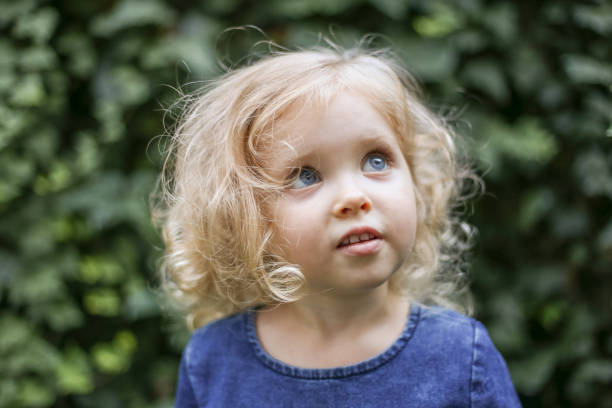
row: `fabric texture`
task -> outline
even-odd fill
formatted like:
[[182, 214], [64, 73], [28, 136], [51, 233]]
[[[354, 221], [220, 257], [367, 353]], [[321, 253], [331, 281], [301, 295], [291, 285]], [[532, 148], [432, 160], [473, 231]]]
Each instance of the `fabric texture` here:
[[349, 366], [326, 369], [307, 369], [291, 366], [273, 358], [262, 347], [256, 334], [255, 325], [256, 312], [252, 310], [216, 321], [196, 331], [184, 351], [180, 367], [176, 404], [176, 408], [197, 407], [383, 407], [521, 407], [511, 380], [505, 362], [492, 343], [484, 326], [478, 321], [442, 308], [421, 306], [413, 304], [404, 330], [395, 342], [384, 352], [368, 360]]

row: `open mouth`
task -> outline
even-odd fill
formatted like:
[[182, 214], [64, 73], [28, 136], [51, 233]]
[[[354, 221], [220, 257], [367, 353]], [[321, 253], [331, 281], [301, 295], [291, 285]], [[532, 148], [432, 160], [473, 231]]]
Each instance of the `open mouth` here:
[[351, 229], [341, 238], [336, 248], [348, 248], [362, 246], [372, 242], [379, 242], [382, 238], [381, 234], [375, 229], [367, 226], [364, 226]]
[[381, 250], [383, 243], [383, 239], [380, 233], [374, 229], [369, 227], [363, 227], [350, 230], [340, 241], [337, 247], [337, 249], [347, 256], [368, 256], [376, 254]]
[[350, 245], [355, 244], [361, 243], [373, 240], [378, 238], [376, 235], [370, 232], [366, 232], [359, 234], [352, 234], [344, 238], [338, 246], [339, 248]]

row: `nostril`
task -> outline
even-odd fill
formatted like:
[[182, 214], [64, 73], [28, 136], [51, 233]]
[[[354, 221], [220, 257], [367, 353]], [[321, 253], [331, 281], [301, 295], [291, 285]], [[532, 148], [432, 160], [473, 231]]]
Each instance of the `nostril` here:
[[360, 209], [365, 210], [366, 210], [366, 211], [370, 209], [370, 205], [369, 202], [364, 202], [360, 207]]

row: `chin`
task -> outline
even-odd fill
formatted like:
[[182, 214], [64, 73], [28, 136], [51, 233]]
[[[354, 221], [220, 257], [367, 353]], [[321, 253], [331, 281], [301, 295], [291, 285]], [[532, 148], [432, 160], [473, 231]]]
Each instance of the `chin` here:
[[373, 276], [363, 277], [363, 279], [355, 279], [354, 281], [348, 282], [341, 287], [347, 292], [361, 293], [371, 291], [379, 288], [384, 285], [388, 283], [391, 275], [386, 275], [384, 276]]

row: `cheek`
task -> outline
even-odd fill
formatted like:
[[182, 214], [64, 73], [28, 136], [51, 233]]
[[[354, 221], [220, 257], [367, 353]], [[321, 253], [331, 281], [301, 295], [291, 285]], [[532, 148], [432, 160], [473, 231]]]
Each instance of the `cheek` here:
[[283, 256], [290, 262], [301, 264], [301, 260], [306, 257], [312, 256], [312, 252], [316, 250], [320, 235], [321, 235], [311, 217], [308, 216], [308, 212], [302, 211], [294, 205], [289, 208], [282, 205], [278, 205], [273, 219], [275, 232], [273, 241], [281, 251]]
[[[395, 237], [398, 237], [398, 244], [405, 250], [411, 250], [413, 246], [416, 234], [417, 221], [416, 202], [412, 188], [404, 186], [403, 188], [398, 188], [393, 196], [393, 199], [387, 201], [385, 211], [389, 215], [389, 226]], [[398, 191], [403, 191], [399, 195]]]

